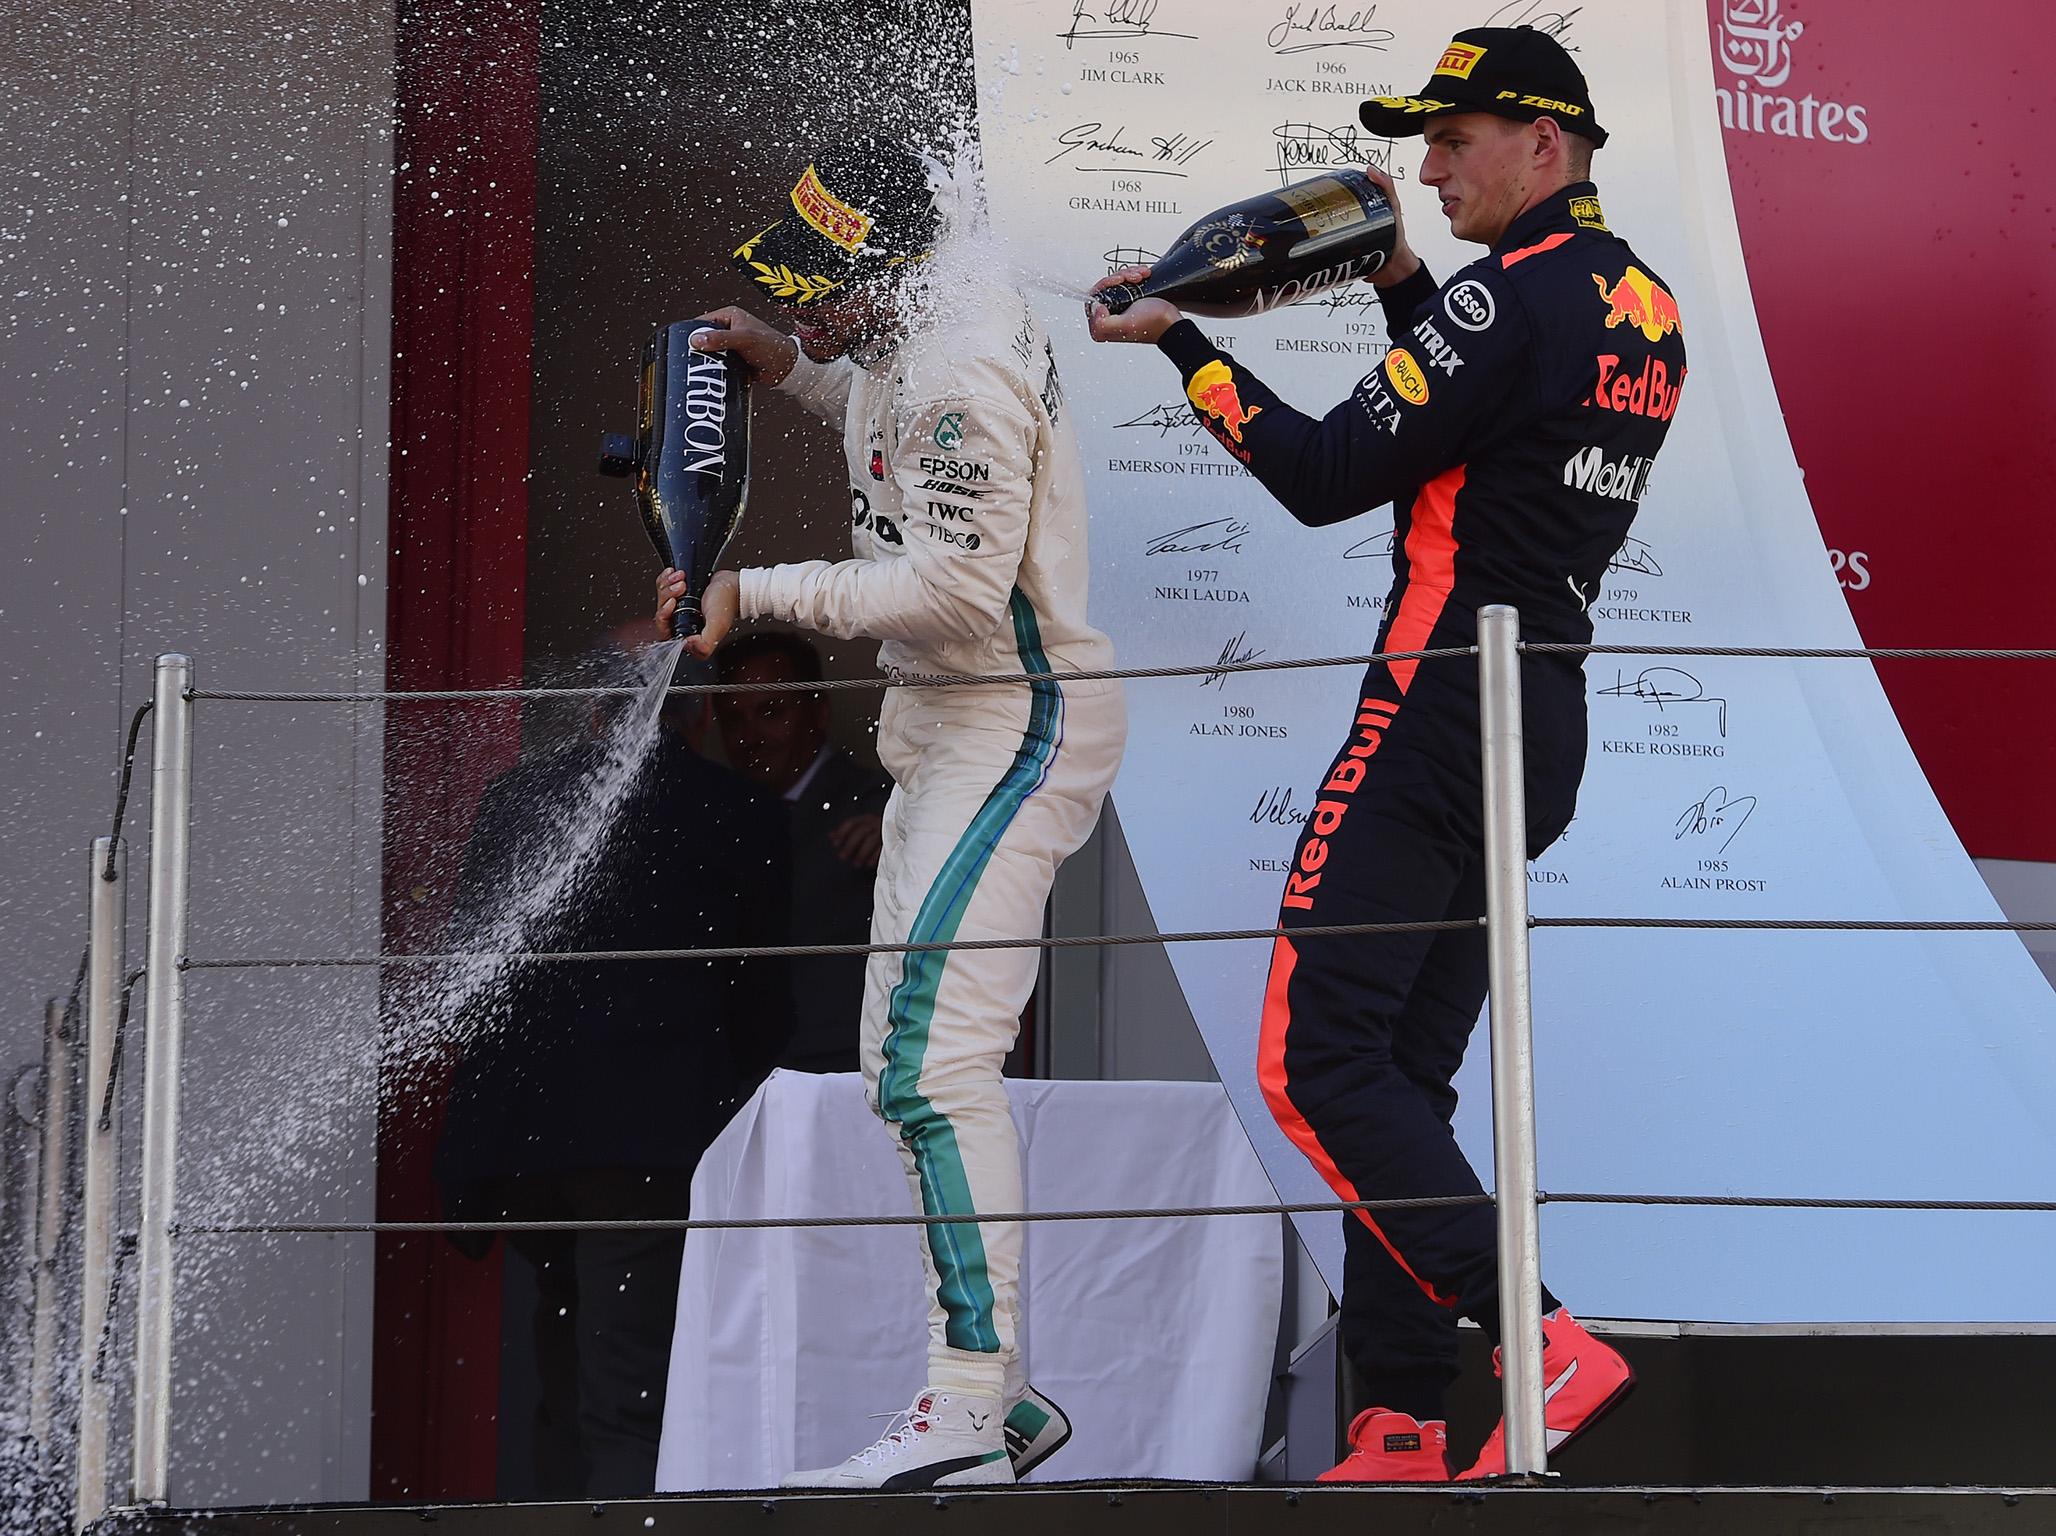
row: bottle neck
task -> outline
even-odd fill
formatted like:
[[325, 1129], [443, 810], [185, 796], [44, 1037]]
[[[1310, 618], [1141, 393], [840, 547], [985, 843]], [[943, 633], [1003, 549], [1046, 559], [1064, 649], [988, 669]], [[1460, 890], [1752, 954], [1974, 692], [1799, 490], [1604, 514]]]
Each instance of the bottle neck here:
[[1096, 302], [1103, 304], [1109, 315], [1121, 315], [1144, 295], [1144, 286], [1139, 284], [1130, 283], [1118, 285], [1102, 290], [1094, 296]]

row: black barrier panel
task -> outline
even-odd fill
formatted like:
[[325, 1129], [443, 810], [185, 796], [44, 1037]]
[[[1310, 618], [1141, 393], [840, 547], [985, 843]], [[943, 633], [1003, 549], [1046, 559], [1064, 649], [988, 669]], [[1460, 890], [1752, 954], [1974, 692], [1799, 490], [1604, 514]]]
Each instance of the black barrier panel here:
[[1671, 1536], [1807, 1536], [1844, 1531], [1872, 1536], [2017, 1536], [2056, 1529], [2056, 1490], [1499, 1489], [1468, 1494], [1447, 1490], [1060, 1485], [1029, 1489], [952, 1494], [705, 1495], [610, 1503], [271, 1509], [113, 1517], [93, 1529], [102, 1536], [413, 1536], [431, 1521], [442, 1536], [757, 1536], [899, 1536], [974, 1528], [983, 1536], [1045, 1536], [1054, 1527], [1071, 1536], [1390, 1536], [1586, 1536], [1598, 1530], [1631, 1530]]

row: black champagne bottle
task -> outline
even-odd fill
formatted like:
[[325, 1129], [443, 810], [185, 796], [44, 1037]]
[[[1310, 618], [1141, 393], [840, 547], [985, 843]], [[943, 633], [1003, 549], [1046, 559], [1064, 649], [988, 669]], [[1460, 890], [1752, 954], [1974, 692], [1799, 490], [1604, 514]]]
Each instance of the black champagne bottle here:
[[697, 331], [726, 328], [720, 322], [701, 318], [657, 326], [646, 344], [642, 356], [637, 435], [607, 434], [603, 441], [599, 470], [615, 477], [633, 477], [643, 525], [661, 560], [685, 575], [687, 591], [672, 619], [674, 638], [684, 638], [702, 629], [701, 593], [744, 514], [748, 492], [750, 380], [746, 367], [734, 353], [701, 352], [689, 342]]
[[1396, 239], [1397, 217], [1381, 189], [1360, 171], [1342, 169], [1218, 209], [1188, 228], [1156, 263], [1146, 281], [1106, 289], [1094, 297], [1116, 315], [1143, 297], [1162, 297], [1188, 312], [1215, 317], [1242, 317], [1258, 314], [1375, 273], [1390, 255]]

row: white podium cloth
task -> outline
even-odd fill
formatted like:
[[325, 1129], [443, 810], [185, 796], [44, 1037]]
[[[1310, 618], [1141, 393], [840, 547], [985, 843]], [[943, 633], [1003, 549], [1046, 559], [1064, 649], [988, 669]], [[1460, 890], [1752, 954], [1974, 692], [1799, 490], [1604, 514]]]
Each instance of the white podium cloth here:
[[[1282, 1283], [1282, 1220], [1264, 1216], [1025, 1224], [1022, 1341], [1031, 1380], [1068, 1412], [1075, 1437], [1029, 1480], [1119, 1477], [1244, 1480], [1254, 1472], [1273, 1357]], [[926, 1330], [921, 1261], [911, 1227], [693, 1231], [685, 1246], [656, 1487], [660, 1491], [767, 1488], [792, 1468], [830, 1464], [875, 1439], [925, 1382]], [[1271, 1203], [1276, 1198], [1218, 1084], [1009, 1080], [1013, 1114], [1022, 1138], [1027, 1209], [1040, 1211]], [[704, 1155], [691, 1184], [696, 1218], [909, 1214], [910, 1192], [890, 1134], [866, 1107], [860, 1076], [775, 1072]]]

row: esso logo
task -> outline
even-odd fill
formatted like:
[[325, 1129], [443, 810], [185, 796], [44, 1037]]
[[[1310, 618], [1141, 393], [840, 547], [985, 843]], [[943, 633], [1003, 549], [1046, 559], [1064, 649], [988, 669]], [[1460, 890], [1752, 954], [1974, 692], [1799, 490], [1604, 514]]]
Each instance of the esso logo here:
[[1496, 318], [1496, 307], [1491, 291], [1477, 280], [1466, 280], [1451, 288], [1445, 296], [1444, 304], [1445, 312], [1453, 323], [1466, 331], [1479, 332], [1489, 328]]
[[1843, 590], [1854, 592], [1866, 590], [1870, 585], [1872, 578], [1867, 563], [1870, 558], [1868, 552], [1832, 549], [1828, 551], [1832, 570]]

